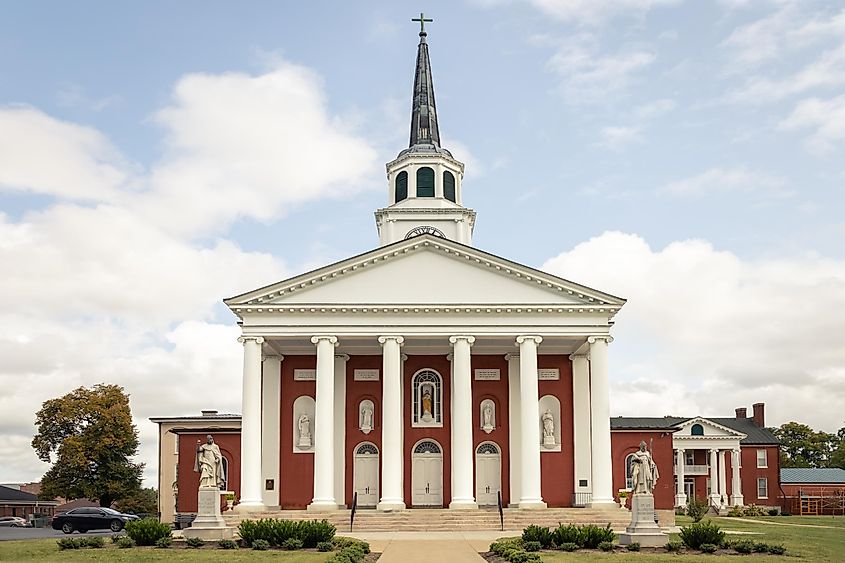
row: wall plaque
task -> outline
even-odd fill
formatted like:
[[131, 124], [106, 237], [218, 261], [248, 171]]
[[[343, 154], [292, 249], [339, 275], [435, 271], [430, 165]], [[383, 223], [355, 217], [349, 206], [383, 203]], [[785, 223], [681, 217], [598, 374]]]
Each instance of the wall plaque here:
[[294, 381], [316, 381], [316, 369], [294, 369]]
[[354, 369], [354, 381], [379, 381], [379, 369]]
[[474, 369], [474, 376], [475, 380], [500, 380], [500, 369]]
[[560, 380], [559, 368], [550, 368], [548, 369], [538, 369], [538, 380]]

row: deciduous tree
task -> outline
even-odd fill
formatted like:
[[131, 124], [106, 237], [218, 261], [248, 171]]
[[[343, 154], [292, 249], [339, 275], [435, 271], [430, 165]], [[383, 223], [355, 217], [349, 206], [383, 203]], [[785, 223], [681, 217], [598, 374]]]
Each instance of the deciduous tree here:
[[130, 460], [137, 452], [139, 442], [137, 429], [132, 422], [128, 396], [120, 386], [100, 384], [90, 388], [81, 387], [61, 397], [44, 402], [36, 417], [36, 433], [32, 445], [41, 461], [54, 463], [41, 480], [43, 497], [87, 498], [98, 501], [101, 506], [110, 506], [114, 501], [131, 496], [139, 490], [143, 465]]
[[782, 467], [828, 467], [831, 460], [831, 456], [841, 440], [835, 435], [821, 431], [815, 431], [807, 425], [789, 421], [773, 431], [781, 443], [782, 458], [781, 463]]

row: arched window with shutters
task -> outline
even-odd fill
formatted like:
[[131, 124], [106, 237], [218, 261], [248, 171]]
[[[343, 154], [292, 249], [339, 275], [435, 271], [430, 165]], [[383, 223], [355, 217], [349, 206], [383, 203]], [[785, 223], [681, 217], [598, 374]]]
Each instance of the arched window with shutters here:
[[432, 168], [426, 167], [422, 167], [417, 170], [416, 179], [417, 184], [416, 191], [417, 197], [435, 197], [435, 174]]
[[454, 175], [448, 171], [444, 171], [443, 176], [443, 184], [444, 196], [448, 201], [456, 202], [455, 179]]
[[397, 203], [407, 198], [408, 196], [408, 175], [406, 171], [403, 171], [396, 175], [395, 184], [395, 202]]

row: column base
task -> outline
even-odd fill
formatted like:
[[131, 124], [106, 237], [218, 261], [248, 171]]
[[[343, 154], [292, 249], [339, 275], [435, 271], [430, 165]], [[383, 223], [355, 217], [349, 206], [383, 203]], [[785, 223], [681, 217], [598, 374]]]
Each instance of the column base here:
[[687, 499], [685, 494], [678, 494], [676, 495], [675, 496], [675, 507], [686, 507], [687, 505]]
[[449, 510], [474, 510], [479, 508], [477, 502], [470, 500], [455, 500], [449, 503]]
[[711, 494], [708, 498], [709, 498], [709, 505], [717, 508], [721, 507], [721, 495], [716, 494], [716, 495]]
[[731, 500], [730, 502], [732, 506], [744, 506], [744, 499], [743, 495], [733, 495], [731, 496]]
[[336, 502], [330, 501], [312, 501], [312, 503], [307, 506], [307, 511], [320, 512], [325, 512], [334, 511], [338, 510], [338, 506]]
[[244, 513], [265, 512], [267, 511], [267, 507], [260, 501], [243, 501], [237, 505], [232, 508], [234, 512]]
[[378, 503], [376, 507], [378, 511], [387, 512], [394, 512], [403, 511], [407, 508], [404, 502], [400, 500], [401, 501], [382, 501]]
[[528, 509], [530, 510], [543, 509], [547, 508], [547, 504], [541, 500], [521, 500], [518, 505], [518, 509]]
[[589, 508], [613, 508], [615, 509], [621, 507], [618, 503], [612, 499], [595, 499], [586, 505]]

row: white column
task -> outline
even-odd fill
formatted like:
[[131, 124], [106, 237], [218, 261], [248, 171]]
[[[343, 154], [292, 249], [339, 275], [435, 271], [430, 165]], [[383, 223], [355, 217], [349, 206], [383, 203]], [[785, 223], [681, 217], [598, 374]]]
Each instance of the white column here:
[[508, 389], [509, 393], [508, 412], [510, 487], [510, 497], [509, 506], [518, 506], [520, 498], [521, 470], [521, 426], [520, 403], [520, 385], [519, 374], [520, 362], [518, 354], [509, 354], [504, 357], [508, 363]]
[[472, 418], [472, 394], [471, 347], [475, 340], [474, 336], [451, 336], [449, 341], [453, 348], [452, 422], [453, 438], [451, 449], [451, 463], [453, 480], [452, 497], [449, 509], [474, 509], [478, 507], [474, 497], [473, 429]]
[[587, 338], [590, 345], [590, 381], [591, 385], [590, 394], [592, 442], [591, 446], [592, 492], [591, 507], [617, 507], [613, 497], [611, 444], [610, 433], [608, 356], [607, 349], [608, 345], [613, 339], [608, 335]]
[[542, 501], [541, 487], [541, 479], [538, 374], [537, 363], [537, 347], [542, 341], [541, 336], [518, 336], [516, 342], [519, 346], [520, 362], [521, 458], [521, 479], [519, 508], [546, 508], [546, 503]]
[[383, 349], [383, 358], [382, 381], [383, 386], [382, 409], [382, 446], [381, 459], [382, 463], [381, 498], [377, 508], [384, 511], [404, 510], [403, 489], [402, 438], [403, 421], [402, 414], [402, 362], [400, 354], [400, 347], [404, 340], [402, 336], [383, 336], [378, 339]]
[[719, 490], [718, 467], [717, 449], [710, 449], [709, 452], [710, 474], [710, 487], [711, 489], [709, 497], [710, 505], [718, 507], [720, 503], [720, 498], [721, 494]]
[[740, 449], [733, 449], [731, 458], [732, 464], [732, 484], [731, 505], [736, 506], [744, 506], [744, 499], [741, 486], [740, 463]]
[[237, 340], [244, 345], [241, 441], [241, 474], [240, 501], [236, 508], [240, 512], [264, 511], [266, 508], [262, 501], [261, 422], [261, 370], [263, 337], [243, 336]]
[[[261, 461], [263, 481], [262, 485], [262, 502], [268, 509], [279, 509], [280, 463], [280, 412], [281, 390], [281, 364], [284, 356], [266, 356], [262, 365], [262, 457]], [[272, 479], [273, 486], [269, 490], [265, 483]]]
[[335, 381], [334, 390], [334, 454], [335, 466], [334, 493], [335, 499], [340, 507], [346, 507], [345, 480], [346, 458], [345, 449], [346, 427], [346, 381], [347, 375], [346, 368], [349, 356], [345, 354], [336, 354], [334, 358]]
[[[590, 446], [591, 442], [590, 411], [589, 365], [587, 356], [582, 354], [570, 355], [572, 363], [573, 415], [574, 450], [573, 452], [574, 464], [575, 493], [589, 493], [591, 489], [591, 462]], [[582, 481], [586, 481], [586, 485], [580, 485]]]
[[726, 457], [725, 459], [726, 450], [719, 450], [718, 454], [719, 466], [719, 484], [720, 502], [720, 506], [727, 506], [728, 499], [727, 496], [726, 467]]
[[334, 352], [337, 342], [336, 336], [321, 335], [315, 336], [310, 340], [316, 345], [317, 358], [316, 365], [315, 417], [313, 429], [314, 447], [314, 490], [312, 503], [307, 506], [308, 510], [336, 510], [338, 506], [334, 494], [334, 400], [335, 378]]
[[685, 449], [676, 449], [676, 477], [677, 481], [676, 485], [675, 506], [678, 507], [685, 507], [687, 503], [684, 486], [685, 474]]

